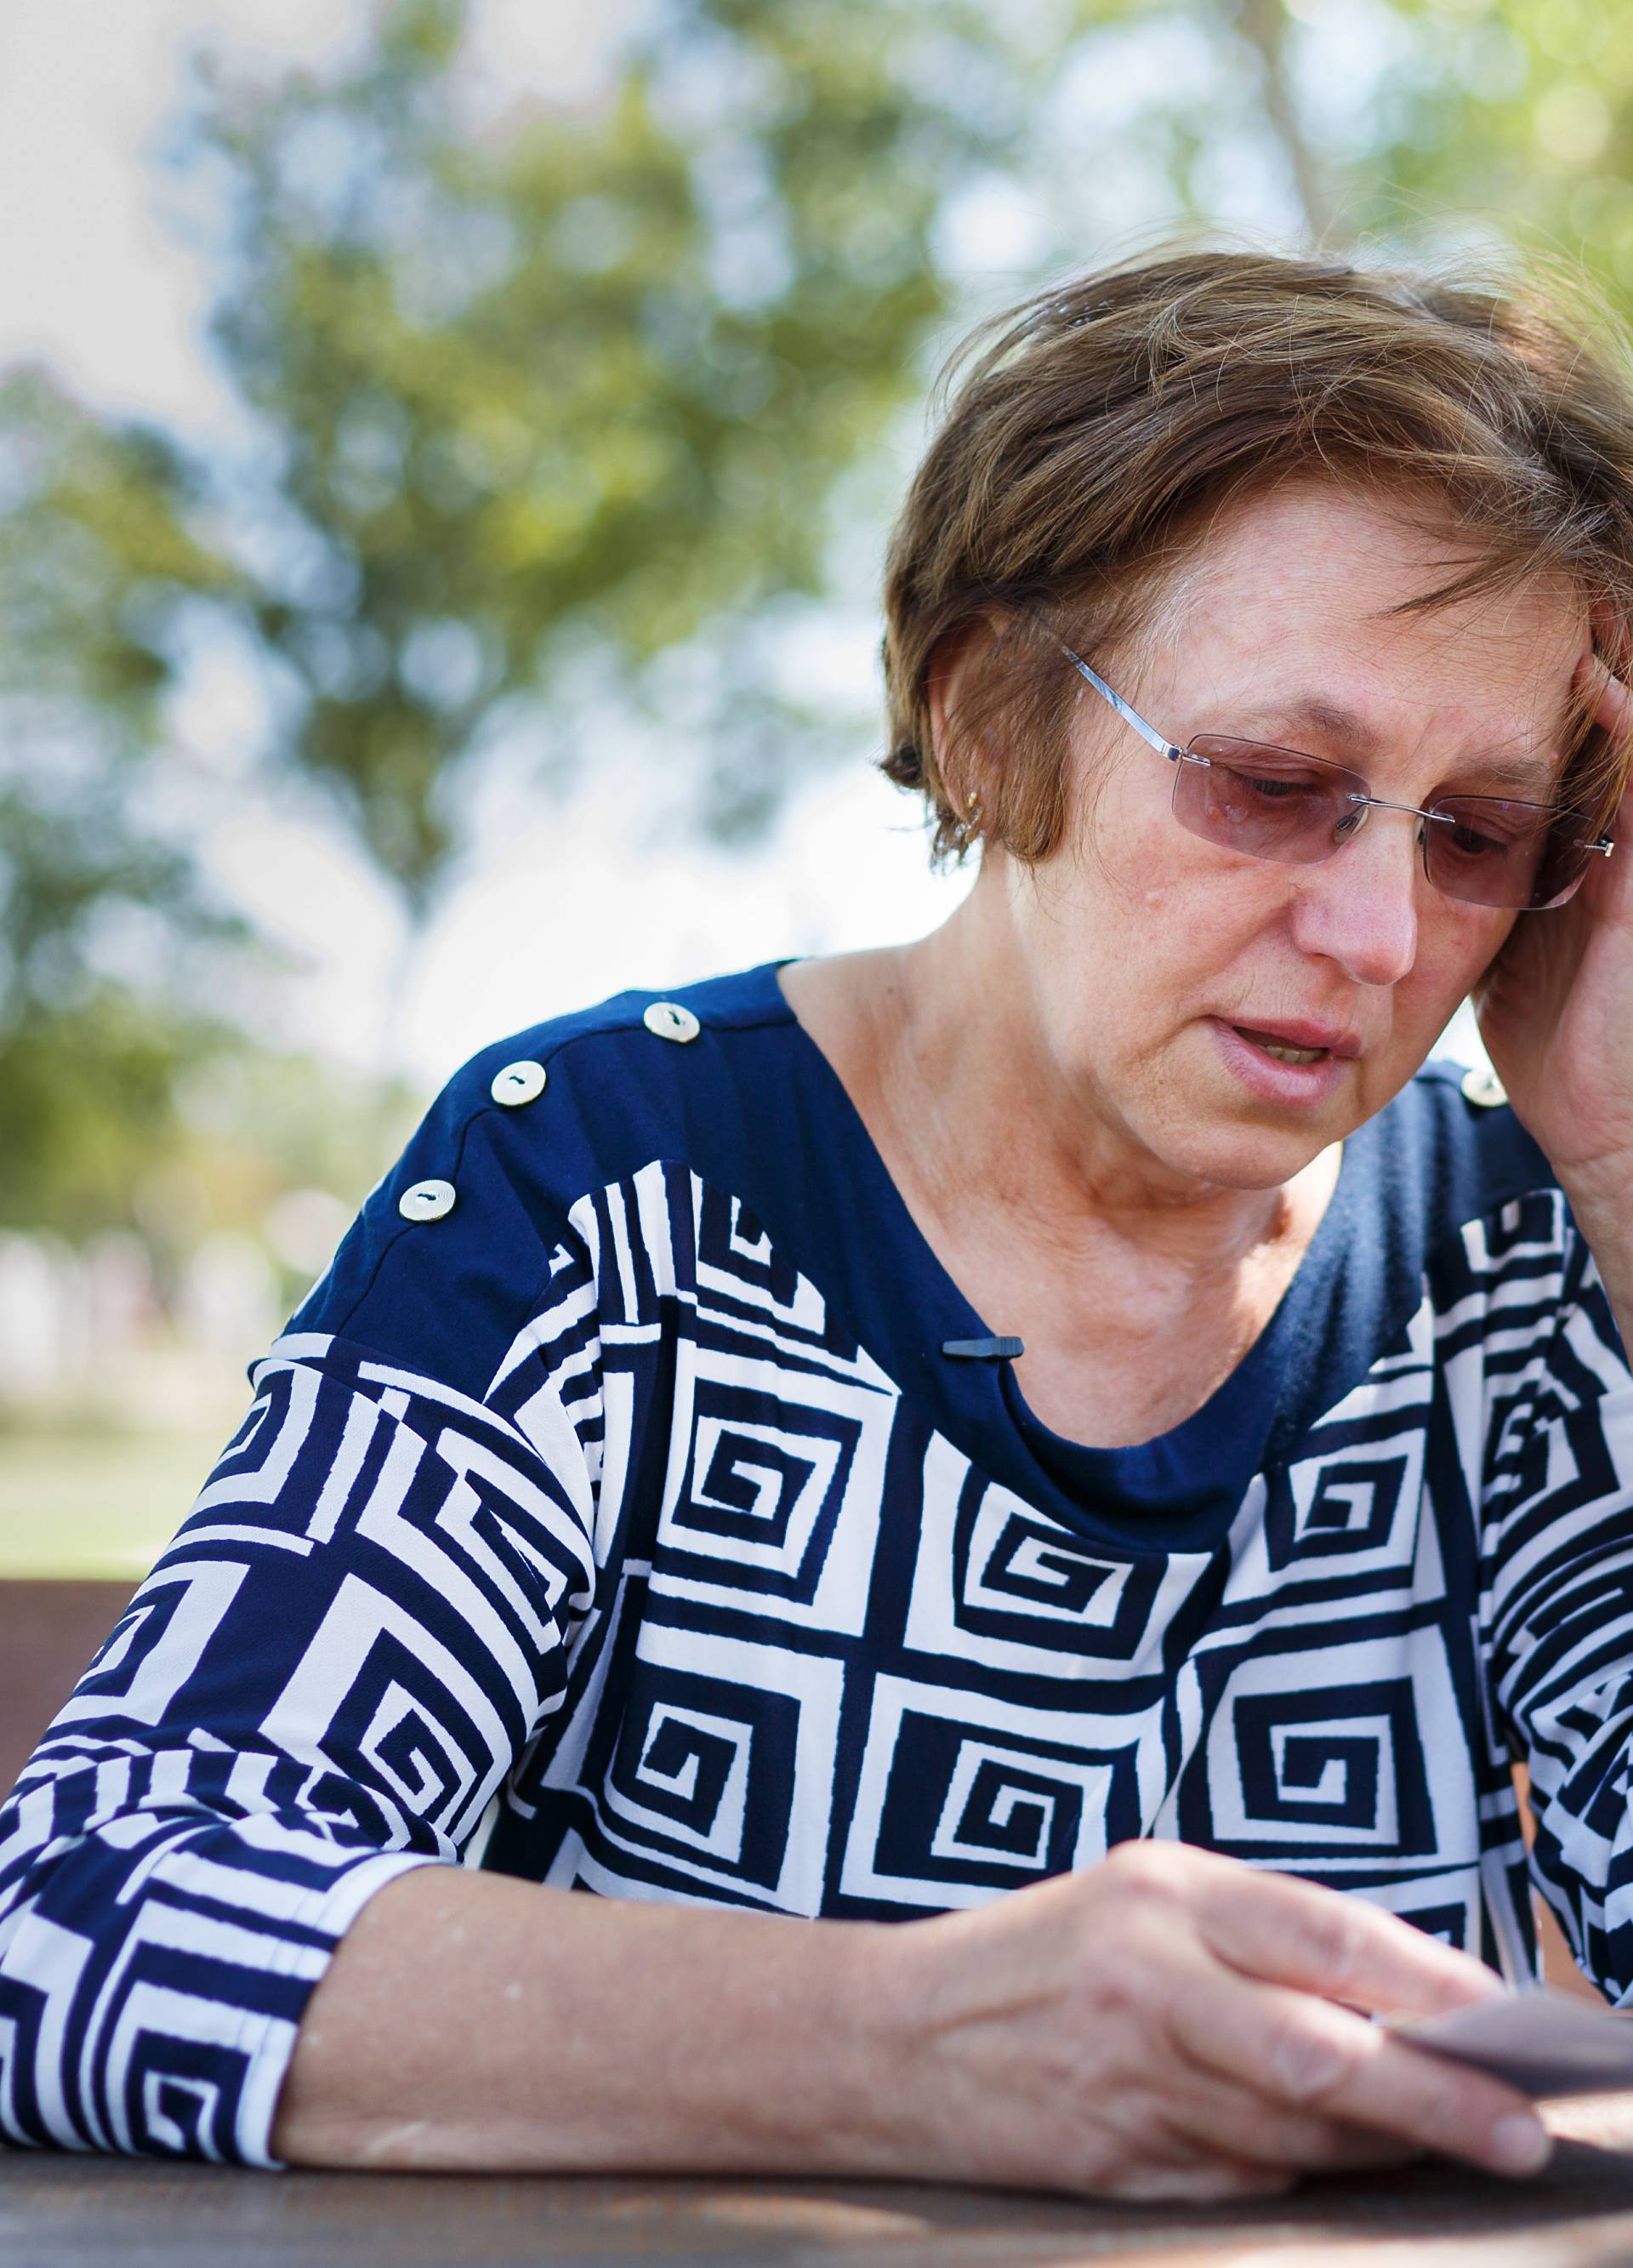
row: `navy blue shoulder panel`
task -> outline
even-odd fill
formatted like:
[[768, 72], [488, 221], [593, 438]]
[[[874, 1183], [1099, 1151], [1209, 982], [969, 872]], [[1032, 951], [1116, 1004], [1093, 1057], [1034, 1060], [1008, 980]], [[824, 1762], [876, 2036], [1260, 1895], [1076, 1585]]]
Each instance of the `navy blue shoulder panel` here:
[[[743, 1146], [744, 1100], [733, 1041], [757, 1025], [792, 1022], [770, 968], [660, 994], [631, 991], [515, 1035], [479, 1051], [447, 1082], [394, 1166], [371, 1193], [332, 1261], [286, 1328], [347, 1337], [479, 1398], [519, 1328], [541, 1303], [554, 1257], [572, 1238], [566, 1214], [576, 1201], [655, 1160], [727, 1157]], [[517, 1062], [536, 1064], [546, 1074], [542, 1092], [517, 1106], [495, 1099], [495, 1078]], [[676, 1042], [646, 1027], [644, 1012], [659, 1000], [685, 1005], [700, 1022], [695, 1039]], [[452, 1206], [435, 1218], [406, 1219], [399, 1206], [406, 1193], [430, 1181], [451, 1186]]]

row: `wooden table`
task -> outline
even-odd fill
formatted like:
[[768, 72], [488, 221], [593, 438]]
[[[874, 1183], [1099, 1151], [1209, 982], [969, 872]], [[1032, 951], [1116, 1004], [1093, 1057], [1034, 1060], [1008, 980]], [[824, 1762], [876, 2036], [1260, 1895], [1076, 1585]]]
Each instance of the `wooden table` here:
[[700, 2268], [1039, 2268], [1120, 2261], [1157, 2268], [1605, 2268], [1633, 2261], [1633, 2095], [1556, 2106], [1548, 2121], [1565, 2139], [1540, 2180], [1516, 2185], [1438, 2162], [1362, 2180], [1312, 2182], [1276, 2204], [1205, 2209], [1098, 2205], [1050, 2198], [901, 2184], [246, 2172], [0, 2150], [0, 2260], [8, 2268], [591, 2268], [591, 2263], [662, 2262]]

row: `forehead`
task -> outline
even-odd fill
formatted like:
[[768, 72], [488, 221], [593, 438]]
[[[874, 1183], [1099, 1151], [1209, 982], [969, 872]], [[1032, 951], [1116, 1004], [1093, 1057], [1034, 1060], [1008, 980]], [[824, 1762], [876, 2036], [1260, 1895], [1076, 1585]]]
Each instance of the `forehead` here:
[[1219, 514], [1199, 538], [1159, 610], [1156, 641], [1200, 670], [1226, 679], [1244, 674], [1268, 690], [1284, 680], [1307, 703], [1325, 696], [1335, 711], [1394, 705], [1507, 719], [1509, 730], [1554, 735], [1563, 727], [1575, 664], [1588, 643], [1585, 600], [1563, 576], [1548, 576], [1414, 611], [1410, 604], [1464, 575], [1479, 559], [1432, 496], [1359, 492], [1333, 483], [1299, 480], [1248, 497]]

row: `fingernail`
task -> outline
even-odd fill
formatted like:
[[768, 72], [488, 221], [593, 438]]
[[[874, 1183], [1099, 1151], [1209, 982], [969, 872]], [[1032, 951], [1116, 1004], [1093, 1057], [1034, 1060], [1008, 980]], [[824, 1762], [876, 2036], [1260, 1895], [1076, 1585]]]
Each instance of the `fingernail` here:
[[1541, 2170], [1551, 2155], [1554, 2141], [1544, 2126], [1534, 2117], [1520, 2112], [1499, 2118], [1490, 2132], [1488, 2140], [1490, 2161], [1500, 2170], [1515, 2174], [1531, 2174]]

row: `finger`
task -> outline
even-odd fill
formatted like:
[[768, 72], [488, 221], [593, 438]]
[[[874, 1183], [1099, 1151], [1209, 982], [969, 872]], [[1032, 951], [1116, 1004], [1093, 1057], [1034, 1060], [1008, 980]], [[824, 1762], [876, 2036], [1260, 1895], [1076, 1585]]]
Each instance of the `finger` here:
[[1167, 2100], [1164, 2115], [1171, 2127], [1191, 2143], [1239, 2161], [1308, 2171], [1405, 2164], [1421, 2153], [1421, 2146], [1314, 2111], [1267, 2101], [1263, 2095], [1198, 2068], [1193, 2063]]
[[[1141, 2087], [1116, 2090], [1102, 2106], [1100, 2130], [1081, 2164], [1073, 2163], [1069, 2151], [1058, 2161], [1061, 2186], [1086, 2194], [1149, 2200], [1169, 2198], [1205, 2199], [1280, 2193], [1297, 2179], [1299, 2168], [1284, 2158], [1276, 2162], [1236, 2150], [1210, 2132], [1205, 2105], [1183, 2126], [1173, 2117], [1176, 2090], [1166, 2081], [1158, 2094]], [[1174, 2075], [1192, 2100], [1211, 2094], [1220, 2097], [1241, 2092], [1195, 2069]], [[1232, 2124], [1232, 2131], [1245, 2131], [1250, 2122], [1243, 2116]]]
[[1284, 2195], [1298, 2177], [1293, 2170], [1234, 2161], [1212, 2156], [1168, 2164], [1143, 2163], [1127, 2172], [1097, 2179], [1088, 2195], [1150, 2203], [1216, 2203]]
[[1372, 2010], [1438, 2014], [1502, 1991], [1497, 1977], [1482, 1964], [1363, 1899], [1284, 1875], [1231, 1869], [1200, 1891], [1196, 1910], [1203, 1940], [1219, 1960], [1245, 1974]]
[[1508, 2175], [1534, 2173], [1546, 2162], [1552, 2143], [1524, 2096], [1484, 2074], [1416, 2050], [1365, 2018], [1313, 1996], [1219, 1974], [1177, 2000], [1167, 2019], [1177, 2042], [1193, 2060], [1262, 2094], [1271, 2102], [1318, 2112]]
[[1383, 2135], [1344, 2122], [1337, 2122], [1338, 2147], [1327, 2170], [1400, 2169], [1421, 2161], [1428, 2154], [1425, 2145], [1416, 2141], [1408, 2142], [1398, 2137]]

